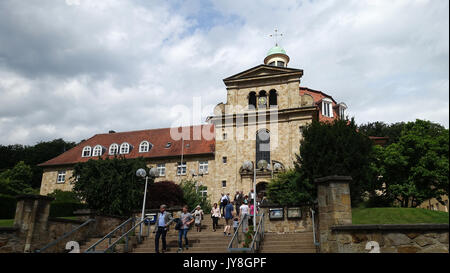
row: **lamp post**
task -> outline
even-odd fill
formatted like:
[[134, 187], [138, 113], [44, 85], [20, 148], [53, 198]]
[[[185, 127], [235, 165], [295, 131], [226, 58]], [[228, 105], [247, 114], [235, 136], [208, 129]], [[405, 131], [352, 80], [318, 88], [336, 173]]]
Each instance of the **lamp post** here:
[[[141, 217], [141, 221], [143, 221], [144, 217], [146, 200], [146, 196], [148, 183], [148, 179], [150, 175], [150, 177], [155, 178], [157, 173], [157, 169], [155, 168], [151, 168], [149, 172], [149, 176], [147, 174], [145, 170], [141, 168], [136, 171], [136, 176], [143, 178], [145, 178], [145, 186], [143, 202]], [[142, 228], [140, 228], [140, 236], [142, 236]]]

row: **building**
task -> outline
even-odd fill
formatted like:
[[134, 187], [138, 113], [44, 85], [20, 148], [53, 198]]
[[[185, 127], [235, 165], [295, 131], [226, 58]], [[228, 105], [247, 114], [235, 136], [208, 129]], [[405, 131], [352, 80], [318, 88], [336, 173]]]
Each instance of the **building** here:
[[[214, 110], [214, 116], [208, 117], [207, 124], [182, 128], [145, 130], [140, 131], [102, 134], [96, 135], [63, 154], [39, 165], [44, 168], [40, 194], [47, 195], [57, 189], [71, 190], [76, 178], [72, 177], [72, 168], [76, 163], [99, 157], [106, 158], [119, 154], [128, 158], [145, 157], [149, 167], [157, 167], [160, 176], [155, 181], [170, 180], [178, 183], [185, 179], [195, 178], [203, 187], [213, 202], [217, 202], [222, 192], [233, 194], [238, 190], [247, 193], [253, 188], [253, 166], [256, 165], [256, 185], [258, 193], [264, 193], [267, 184], [274, 174], [292, 167], [300, 148], [303, 127], [315, 120], [328, 121], [344, 117], [347, 107], [346, 103], [339, 103], [326, 93], [300, 86], [303, 70], [288, 67], [290, 59], [285, 50], [277, 45], [269, 51], [262, 64], [227, 78], [223, 80], [227, 90], [227, 102], [218, 104]], [[174, 130], [182, 131], [183, 137], [174, 139], [172, 134]]]

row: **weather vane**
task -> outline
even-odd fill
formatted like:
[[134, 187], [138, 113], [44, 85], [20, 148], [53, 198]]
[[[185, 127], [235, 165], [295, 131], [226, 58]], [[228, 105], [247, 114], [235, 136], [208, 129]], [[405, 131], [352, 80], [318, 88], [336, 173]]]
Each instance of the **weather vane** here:
[[274, 34], [269, 35], [269, 36], [274, 38], [275, 40], [275, 45], [278, 46], [278, 41], [279, 41], [278, 37], [283, 37], [283, 34], [282, 33], [278, 33], [278, 29], [276, 28], [275, 27]]

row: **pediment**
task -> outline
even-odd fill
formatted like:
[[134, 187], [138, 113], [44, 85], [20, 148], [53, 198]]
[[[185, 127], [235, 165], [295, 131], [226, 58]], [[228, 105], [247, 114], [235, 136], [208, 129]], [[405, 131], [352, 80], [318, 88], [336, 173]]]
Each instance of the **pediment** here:
[[260, 65], [234, 75], [223, 80], [225, 82], [229, 82], [243, 80], [263, 78], [269, 77], [284, 76], [292, 74], [297, 74], [301, 77], [303, 74], [303, 70], [290, 68], [270, 66], [266, 65]]

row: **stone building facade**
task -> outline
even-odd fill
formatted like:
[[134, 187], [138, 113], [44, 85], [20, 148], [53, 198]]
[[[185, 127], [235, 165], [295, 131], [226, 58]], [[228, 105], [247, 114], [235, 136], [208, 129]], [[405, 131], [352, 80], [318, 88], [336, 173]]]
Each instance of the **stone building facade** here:
[[[258, 194], [264, 194], [266, 185], [275, 174], [292, 167], [300, 148], [303, 128], [314, 120], [329, 121], [344, 117], [347, 106], [343, 103], [337, 103], [331, 96], [319, 91], [300, 86], [303, 70], [288, 67], [290, 59], [282, 47], [274, 46], [265, 57], [264, 63], [232, 76], [224, 79], [227, 92], [227, 102], [218, 104], [215, 108], [213, 116], [207, 118], [205, 125], [186, 127], [177, 130], [189, 132], [180, 139], [173, 139], [171, 128], [118, 133], [99, 134], [81, 143], [76, 147], [53, 159], [41, 164], [45, 169], [42, 180], [41, 194], [46, 195], [57, 189], [71, 190], [76, 177], [70, 178], [74, 164], [101, 157], [105, 158], [114, 156], [114, 152], [127, 158], [145, 157], [149, 167], [157, 167], [161, 175], [156, 181], [170, 180], [178, 183], [185, 179], [196, 179], [200, 185], [207, 187], [204, 194], [208, 194], [212, 202], [218, 202], [222, 193], [229, 193], [232, 197], [236, 191], [243, 191], [246, 195], [253, 187], [254, 167], [256, 167], [256, 185]], [[192, 138], [196, 133], [201, 132], [201, 137]], [[141, 145], [151, 147], [141, 151]], [[182, 157], [187, 166], [180, 164]]]

